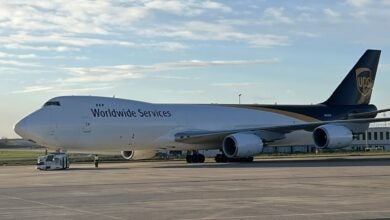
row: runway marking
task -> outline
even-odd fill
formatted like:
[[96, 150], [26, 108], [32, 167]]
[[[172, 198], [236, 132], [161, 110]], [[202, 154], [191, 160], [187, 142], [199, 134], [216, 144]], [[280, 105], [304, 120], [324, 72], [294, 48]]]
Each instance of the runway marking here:
[[253, 218], [257, 219], [260, 217], [288, 217], [307, 216], [328, 215], [337, 215], [350, 214], [371, 213], [389, 213], [390, 215], [390, 210], [372, 210], [370, 211], [352, 211], [334, 212], [304, 213], [285, 214], [277, 215], [253, 215], [243, 216], [245, 215], [239, 216], [228, 216], [214, 217], [194, 218], [185, 218], [180, 220], [207, 220], [228, 219], [248, 219]]
[[101, 217], [102, 216], [110, 219], [121, 220], [125, 220], [125, 219], [113, 216], [100, 213], [92, 212], [75, 208], [65, 207], [67, 206], [55, 205], [49, 204], [32, 200], [24, 199], [19, 197], [4, 195], [0, 195], [2, 197], [8, 198], [9, 199], [20, 200], [22, 201], [40, 205], [49, 207], [54, 208], [64, 209], [70, 211], [75, 211], [81, 213], [88, 214]]

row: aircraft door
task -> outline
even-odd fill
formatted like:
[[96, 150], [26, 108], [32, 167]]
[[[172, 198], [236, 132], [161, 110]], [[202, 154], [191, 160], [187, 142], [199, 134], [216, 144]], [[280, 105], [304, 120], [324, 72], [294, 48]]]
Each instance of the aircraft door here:
[[90, 133], [92, 132], [91, 119], [91, 118], [86, 116], [82, 118], [82, 125], [81, 132], [84, 133]]
[[50, 139], [57, 140], [56, 133], [56, 132], [58, 128], [58, 124], [56, 119], [52, 113], [51, 112], [47, 115], [49, 115], [48, 122], [48, 135], [52, 138]]
[[135, 134], [132, 130], [129, 130], [129, 141], [128, 146], [130, 147], [134, 146], [135, 142], [135, 137], [136, 139]]
[[55, 122], [51, 121], [49, 125], [49, 127], [48, 132], [50, 136], [55, 137], [57, 124]]

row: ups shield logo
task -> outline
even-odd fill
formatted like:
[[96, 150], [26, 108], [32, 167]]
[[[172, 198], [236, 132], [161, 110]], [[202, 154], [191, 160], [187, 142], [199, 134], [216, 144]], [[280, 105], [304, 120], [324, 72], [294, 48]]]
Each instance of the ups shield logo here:
[[373, 87], [373, 83], [371, 74], [371, 70], [367, 68], [358, 68], [357, 70], [356, 68], [356, 73], [357, 87], [359, 92], [364, 96], [371, 94], [371, 91]]

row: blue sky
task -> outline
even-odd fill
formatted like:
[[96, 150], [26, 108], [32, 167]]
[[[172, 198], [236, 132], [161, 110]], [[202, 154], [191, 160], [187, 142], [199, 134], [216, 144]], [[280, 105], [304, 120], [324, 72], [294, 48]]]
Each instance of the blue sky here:
[[239, 1], [157, 0], [123, 1], [39, 1], [0, 1], [0, 97], [2, 101], [0, 119], [0, 136], [15, 137], [12, 127], [19, 119], [38, 108], [49, 98], [61, 95], [101, 95], [163, 103], [237, 103], [240, 92], [244, 103], [278, 103], [295, 104], [318, 103], [326, 99], [361, 55], [367, 48], [382, 49], [382, 54], [372, 101], [380, 108], [390, 107], [388, 99], [390, 78], [390, 0], [298, 1], [244, 0]]

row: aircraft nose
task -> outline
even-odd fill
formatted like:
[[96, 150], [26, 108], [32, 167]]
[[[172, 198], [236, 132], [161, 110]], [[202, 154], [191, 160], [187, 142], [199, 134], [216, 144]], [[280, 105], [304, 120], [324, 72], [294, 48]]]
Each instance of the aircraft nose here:
[[26, 138], [27, 130], [28, 130], [27, 127], [27, 120], [28, 119], [24, 118], [18, 122], [14, 127], [14, 129], [15, 133], [16, 133], [23, 138]]
[[53, 137], [53, 132], [49, 133], [49, 129], [52, 125], [50, 124], [47, 116], [47, 112], [40, 110], [38, 110], [28, 115], [15, 124], [14, 129], [15, 133], [22, 137], [25, 140], [33, 141], [34, 142], [42, 145], [47, 143], [46, 141]]

